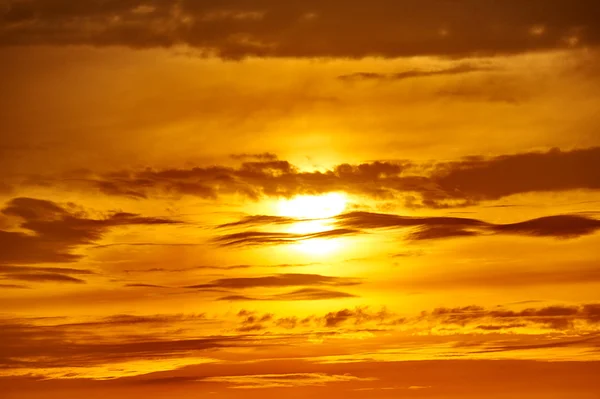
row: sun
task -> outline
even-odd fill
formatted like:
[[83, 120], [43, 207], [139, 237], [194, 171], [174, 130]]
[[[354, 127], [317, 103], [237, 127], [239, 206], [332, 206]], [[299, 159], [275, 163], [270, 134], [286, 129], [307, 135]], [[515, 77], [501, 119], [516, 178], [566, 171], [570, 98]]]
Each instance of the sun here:
[[[347, 206], [348, 199], [344, 193], [330, 193], [325, 195], [315, 196], [299, 196], [291, 199], [281, 200], [279, 203], [279, 216], [292, 217], [300, 219], [304, 219], [290, 225], [286, 230], [288, 233], [309, 235], [310, 234], [331, 230], [333, 228], [331, 221], [326, 219], [331, 218], [344, 212]], [[327, 255], [340, 249], [342, 246], [340, 238], [308, 238], [297, 242], [295, 248], [300, 251], [312, 255]]]
[[341, 214], [346, 209], [347, 203], [347, 196], [341, 193], [330, 193], [325, 195], [315, 196], [300, 196], [290, 199], [284, 199], [279, 202], [279, 215], [282, 216], [309, 219], [316, 219], [329, 218]]

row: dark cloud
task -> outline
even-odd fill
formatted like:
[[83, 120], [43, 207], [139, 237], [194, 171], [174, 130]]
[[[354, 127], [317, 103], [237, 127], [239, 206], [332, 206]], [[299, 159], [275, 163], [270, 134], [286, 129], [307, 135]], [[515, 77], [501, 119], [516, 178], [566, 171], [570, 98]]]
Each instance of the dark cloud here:
[[249, 277], [227, 278], [215, 280], [207, 284], [200, 284], [187, 287], [197, 289], [211, 288], [232, 289], [263, 288], [294, 287], [292, 286], [348, 286], [360, 284], [359, 280], [351, 278], [324, 276], [316, 274], [280, 274], [276, 275], [261, 277]]
[[96, 273], [90, 270], [80, 269], [66, 268], [44, 267], [18, 266], [0, 265], [0, 274], [17, 273], [58, 273], [80, 275], [91, 275]]
[[[222, 246], [236, 246], [290, 244], [306, 240], [338, 237], [361, 234], [370, 229], [409, 229], [406, 238], [410, 240], [427, 240], [494, 235], [517, 235], [533, 237], [551, 237], [563, 239], [574, 238], [595, 233], [600, 227], [600, 220], [578, 215], [558, 215], [538, 218], [516, 223], [500, 224], [494, 224], [471, 218], [449, 217], [417, 217], [367, 212], [351, 212], [332, 217], [335, 228], [317, 233], [299, 234], [280, 232], [256, 231], [243, 231], [216, 237], [212, 240]], [[235, 227], [246, 226], [246, 220], [252, 220], [251, 225], [258, 224], [263, 220], [266, 225], [271, 224], [271, 218], [262, 216], [244, 218], [239, 222], [228, 223], [227, 226]], [[284, 218], [274, 217], [280, 225], [284, 223], [291, 224], [296, 221]]]
[[126, 284], [125, 287], [136, 288], [167, 288], [167, 287], [159, 285], [149, 284], [137, 283], [133, 283], [135, 284]]
[[29, 287], [24, 285], [14, 284], [0, 284], [0, 289], [26, 289], [31, 287]]
[[278, 216], [262, 215], [255, 215], [246, 217], [236, 222], [228, 223], [217, 226], [219, 228], [225, 228], [245, 226], [260, 226], [268, 224], [287, 224], [298, 221], [298, 219], [287, 217]]
[[112, 362], [145, 359], [150, 355], [156, 358], [171, 358], [229, 346], [245, 346], [249, 344], [242, 337], [217, 337], [190, 339], [150, 339], [146, 337], [139, 337], [137, 341], [106, 342], [99, 338], [94, 342], [87, 342], [79, 335], [74, 335], [65, 331], [29, 325], [2, 323], [0, 331], [0, 345], [2, 356], [0, 356], [0, 367], [13, 369], [22, 368], [77, 367], [104, 364]]
[[[196, 322], [204, 322], [209, 320], [203, 312], [199, 314], [185, 314], [149, 315], [143, 316], [124, 314], [115, 315], [99, 319], [93, 321], [72, 323], [55, 325], [56, 329], [67, 331], [76, 328], [86, 328], [90, 327], [102, 329], [111, 329], [117, 327], [125, 327], [129, 326], [134, 327], [140, 325], [152, 326], [154, 325], [162, 327], [162, 326], [175, 323]], [[20, 322], [27, 322], [30, 320], [16, 320]]]
[[493, 158], [478, 158], [438, 165], [432, 179], [446, 195], [459, 199], [467, 199], [477, 201], [498, 199], [520, 193], [585, 189], [595, 190], [600, 189], [600, 147], [567, 151], [563, 151], [556, 149], [546, 152], [536, 152], [501, 156]]
[[334, 238], [343, 236], [359, 234], [360, 232], [354, 229], [333, 229], [315, 233], [301, 234], [274, 232], [249, 231], [219, 236], [213, 240], [221, 246], [240, 246], [255, 245], [278, 244], [282, 244], [298, 242], [306, 240], [322, 238]]
[[597, 335], [587, 336], [588, 337], [572, 340], [567, 340], [536, 344], [518, 345], [511, 344], [493, 345], [486, 349], [477, 353], [492, 353], [496, 352], [519, 351], [527, 350], [546, 349], [560, 348], [578, 346], [589, 347], [590, 341], [600, 345], [600, 336]]
[[86, 282], [80, 278], [73, 277], [72, 275], [91, 275], [96, 273], [89, 270], [80, 269], [64, 268], [41, 267], [21, 266], [16, 266], [0, 265], [0, 276], [7, 280], [34, 282], [45, 282], [68, 283], [76, 283], [81, 284]]
[[31, 282], [45, 282], [68, 283], [72, 283], [83, 284], [86, 282], [84, 280], [67, 275], [55, 273], [37, 273], [33, 274], [19, 273], [12, 274], [8, 274], [7, 277], [11, 280]]
[[432, 0], [404, 0], [344, 1], [293, 0], [283, 2], [275, 0], [231, 0], [224, 3], [205, 0], [184, 0], [174, 3], [168, 0], [136, 0], [121, 2], [86, 2], [81, 4], [62, 0], [8, 0], [0, 10], [0, 45], [52, 44], [57, 45], [92, 45], [99, 46], [118, 45], [140, 48], [185, 45], [198, 49], [201, 53], [236, 59], [249, 56], [274, 57], [353, 57], [377, 56], [392, 57], [426, 55], [459, 56], [478, 54], [501, 54], [553, 49], [577, 45], [596, 45], [600, 40], [600, 32], [596, 25], [600, 12], [600, 7], [595, 0], [529, 0], [526, 4], [519, 0], [463, 0], [459, 2]]
[[433, 321], [441, 325], [451, 325], [466, 326], [475, 323], [479, 324], [486, 320], [488, 330], [493, 326], [505, 329], [524, 323], [528, 325], [538, 325], [557, 330], [565, 330], [573, 328], [576, 322], [583, 322], [593, 325], [600, 323], [600, 304], [586, 304], [575, 306], [565, 306], [559, 305], [540, 308], [532, 308], [516, 311], [503, 308], [489, 309], [478, 306], [471, 306], [455, 308], [439, 308], [429, 312], [422, 312], [421, 319]]
[[409, 239], [418, 240], [423, 240], [496, 234], [509, 234], [538, 237], [572, 238], [592, 234], [600, 229], [600, 220], [577, 215], [561, 215], [538, 218], [523, 222], [506, 224], [494, 224], [468, 218], [448, 217], [410, 217], [395, 215], [364, 212], [354, 212], [340, 215], [335, 218], [337, 225], [344, 228], [353, 229], [404, 228], [412, 227], [418, 229], [409, 234]]
[[231, 158], [235, 160], [240, 160], [245, 161], [249, 159], [252, 159], [260, 161], [274, 161], [278, 160], [278, 158], [276, 154], [265, 152], [266, 153], [253, 154], [243, 153], [237, 154], [233, 154], [232, 153]]
[[325, 327], [337, 327], [345, 323], [350, 322], [355, 325], [359, 325], [374, 321], [380, 324], [387, 323], [397, 324], [402, 322], [404, 319], [397, 319], [394, 314], [389, 312], [384, 308], [377, 312], [373, 312], [367, 307], [358, 307], [354, 309], [345, 309], [335, 312], [328, 313], [321, 319]]
[[[121, 212], [113, 213], [102, 219], [91, 219], [72, 204], [64, 207], [50, 201], [28, 198], [15, 198], [9, 202], [1, 212], [5, 215], [20, 220], [19, 227], [29, 232], [0, 230], [0, 264], [17, 264], [63, 262], [73, 262], [82, 256], [70, 252], [78, 246], [92, 244], [103, 236], [109, 229], [120, 226], [173, 224], [178, 222], [169, 219], [145, 217], [134, 214]], [[66, 274], [81, 274], [81, 272], [70, 273], [67, 270]], [[30, 273], [36, 269], [28, 269]], [[49, 268], [45, 271], [54, 271]]]
[[[65, 184], [88, 190], [92, 187], [108, 195], [132, 196], [127, 192], [137, 192], [139, 198], [145, 197], [190, 195], [208, 199], [217, 199], [220, 195], [239, 194], [255, 200], [265, 196], [276, 197], [291, 197], [295, 195], [339, 192], [400, 200], [408, 207], [446, 208], [475, 205], [483, 201], [491, 201], [517, 194], [536, 192], [556, 192], [581, 189], [600, 190], [600, 147], [566, 151], [555, 149], [545, 152], [537, 152], [506, 155], [491, 158], [471, 157], [457, 161], [418, 165], [405, 160], [393, 161], [378, 161], [353, 165], [341, 164], [325, 171], [303, 172], [287, 161], [275, 160], [245, 162], [239, 167], [218, 166], [160, 170], [124, 171], [101, 175], [90, 174], [86, 179], [66, 182], [48, 178], [44, 184]], [[259, 217], [251, 217], [239, 223], [249, 225], [262, 222]], [[263, 216], [273, 223], [285, 223], [285, 218]], [[114, 190], [107, 191], [102, 188], [107, 182]]]
[[274, 315], [269, 313], [261, 315], [255, 312], [243, 310], [238, 313], [237, 317], [241, 318], [240, 322], [241, 326], [237, 328], [237, 331], [242, 332], [250, 332], [263, 330], [266, 328], [263, 323], [272, 322]]
[[[600, 282], [600, 268], [596, 267], [581, 268], [571, 267], [559, 269], [528, 270], [524, 268], [501, 270], [476, 270], [469, 272], [461, 272], [455, 271], [422, 277], [410, 277], [404, 282], [397, 284], [404, 289], [441, 289], [445, 290], [464, 289], [470, 287], [485, 287], [495, 289], [504, 289], [508, 287], [521, 287], [546, 285], [585, 284], [591, 284]], [[529, 301], [515, 303], [522, 304], [529, 303]]]
[[593, 233], [600, 228], [600, 221], [598, 220], [575, 215], [561, 215], [557, 216], [544, 217], [519, 223], [499, 225], [494, 225], [494, 230], [499, 233], [520, 234], [520, 235], [539, 236], [575, 237], [584, 235], [588, 235]]
[[327, 290], [319, 289], [313, 289], [307, 288], [298, 290], [288, 293], [276, 295], [275, 298], [282, 300], [323, 300], [330, 299], [351, 298], [356, 297], [355, 295], [343, 292]]
[[219, 298], [219, 300], [226, 301], [297, 301], [320, 300], [351, 298], [355, 298], [355, 295], [344, 292], [330, 290], [305, 288], [286, 293], [266, 296], [229, 295]]
[[434, 70], [411, 70], [394, 73], [361, 72], [339, 76], [338, 79], [349, 82], [360, 81], [367, 81], [371, 80], [378, 81], [397, 81], [409, 79], [438, 76], [445, 76], [458, 75], [475, 72], [488, 71], [492, 70], [488, 67], [478, 66], [466, 64], [462, 64], [449, 68]]

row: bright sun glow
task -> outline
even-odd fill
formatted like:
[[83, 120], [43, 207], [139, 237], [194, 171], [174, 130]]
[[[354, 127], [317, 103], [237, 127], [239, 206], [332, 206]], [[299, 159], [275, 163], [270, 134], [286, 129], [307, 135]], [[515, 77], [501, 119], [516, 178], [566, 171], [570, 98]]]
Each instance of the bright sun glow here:
[[279, 215], [300, 218], [309, 218], [313, 219], [333, 217], [341, 213], [345, 210], [347, 203], [347, 198], [344, 194], [338, 193], [331, 193], [321, 196], [300, 196], [287, 200], [281, 200], [279, 204]]
[[[313, 220], [316, 219], [326, 219], [341, 214], [346, 209], [347, 203], [347, 198], [344, 194], [338, 193], [331, 193], [321, 196], [300, 196], [292, 199], [279, 201], [279, 215], [312, 220], [300, 221], [289, 226], [287, 232], [295, 234], [312, 234], [333, 229], [329, 220]], [[325, 255], [338, 250], [341, 246], [341, 242], [339, 238], [308, 238], [297, 243], [295, 247], [301, 251], [313, 255]]]

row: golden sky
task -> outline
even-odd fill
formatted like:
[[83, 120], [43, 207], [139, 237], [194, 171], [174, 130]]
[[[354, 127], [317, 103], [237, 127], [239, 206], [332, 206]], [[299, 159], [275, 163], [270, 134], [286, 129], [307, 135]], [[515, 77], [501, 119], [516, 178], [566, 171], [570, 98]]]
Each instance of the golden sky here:
[[594, 0], [250, 0], [0, 0], [0, 397], [10, 399], [288, 398], [597, 399], [600, 391], [600, 28], [600, 3]]

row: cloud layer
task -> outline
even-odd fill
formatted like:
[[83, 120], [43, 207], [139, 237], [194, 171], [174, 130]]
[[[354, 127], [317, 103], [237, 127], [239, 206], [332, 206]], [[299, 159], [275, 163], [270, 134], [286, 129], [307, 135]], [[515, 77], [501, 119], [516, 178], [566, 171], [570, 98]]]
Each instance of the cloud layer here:
[[600, 8], [594, 0], [556, 0], [551, 3], [541, 0], [530, 0], [525, 7], [521, 1], [464, 0], [460, 2], [428, 0], [410, 0], [406, 1], [378, 0], [367, 2], [356, 0], [342, 2], [258, 0], [251, 3], [241, 0], [218, 3], [205, 0], [196, 1], [138, 0], [123, 2], [89, 2], [77, 4], [60, 0], [10, 0], [2, 3], [0, 10], [0, 43], [7, 45], [48, 44], [61, 45], [84, 44], [99, 46], [118, 45], [139, 48], [187, 45], [209, 54], [235, 59], [250, 56], [275, 57], [350, 57], [381, 56], [390, 57], [426, 55], [460, 56], [474, 54], [501, 54], [550, 49], [580, 45], [596, 45], [600, 40], [600, 34], [596, 22]]
[[[512, 195], [537, 192], [562, 192], [572, 190], [600, 190], [600, 147], [566, 151], [555, 149], [545, 152], [532, 152], [490, 157], [471, 157], [456, 161], [420, 164], [404, 160], [392, 161], [377, 161], [359, 164], [340, 164], [326, 171], [304, 172], [287, 161], [270, 159], [242, 163], [240, 167], [218, 166], [155, 170], [151, 169], [140, 171], [128, 170], [102, 175], [90, 173], [84, 178], [67, 182], [51, 178], [36, 178], [37, 184], [66, 185], [109, 195], [141, 199], [157, 197], [189, 195], [206, 199], [217, 199], [224, 195], [239, 194], [254, 199], [265, 197], [289, 197], [302, 194], [319, 194], [339, 191], [379, 198], [394, 198], [403, 201], [406, 207], [443, 208], [472, 205], [485, 201], [498, 200]], [[239, 222], [245, 224], [266, 222], [255, 218]], [[286, 220], [269, 217], [272, 224], [282, 223]]]

